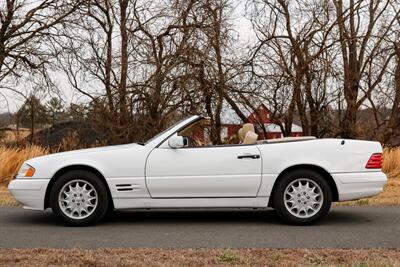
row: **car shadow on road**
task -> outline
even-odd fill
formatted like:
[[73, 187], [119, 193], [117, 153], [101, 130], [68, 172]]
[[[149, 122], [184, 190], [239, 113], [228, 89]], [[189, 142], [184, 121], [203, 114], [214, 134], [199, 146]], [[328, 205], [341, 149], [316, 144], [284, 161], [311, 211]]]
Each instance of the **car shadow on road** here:
[[[134, 210], [132, 211], [115, 211], [110, 213], [100, 222], [96, 225], [103, 227], [126, 225], [135, 225], [153, 224], [166, 225], [173, 224], [177, 225], [198, 224], [227, 224], [232, 225], [237, 224], [260, 225], [286, 225], [278, 216], [274, 210], [178, 210]], [[351, 225], [364, 224], [372, 220], [368, 212], [352, 209], [339, 210], [334, 209], [323, 219], [315, 224], [320, 226], [341, 225]], [[43, 225], [64, 226], [49, 209], [47, 212], [32, 212], [26, 211], [19, 213], [14, 213], [6, 218], [2, 218], [1, 221], [11, 223], [15, 225]], [[375, 216], [374, 220], [378, 219]]]
[[[122, 224], [138, 223], [140, 224], [147, 223], [170, 224], [180, 224], [178, 223], [187, 224], [202, 224], [206, 223], [213, 224], [249, 224], [253, 225], [257, 224], [270, 225], [285, 225], [274, 210], [268, 210], [214, 210], [210, 211], [200, 210], [170, 210], [136, 211], [120, 211], [109, 214], [102, 222], [103, 225]], [[360, 214], [356, 212], [333, 210], [323, 219], [315, 224], [318, 225], [328, 225], [347, 224], [345, 225], [363, 223], [371, 220], [363, 214]]]
[[104, 224], [115, 223], [127, 223], [131, 222], [142, 223], [164, 223], [168, 224], [173, 223], [186, 223], [184, 224], [193, 223], [237, 223], [239, 224], [246, 223], [250, 224], [255, 223], [269, 223], [276, 224], [281, 223], [278, 216], [274, 210], [265, 210], [261, 211], [257, 210], [153, 210], [149, 211], [119, 211], [109, 214], [103, 221]]

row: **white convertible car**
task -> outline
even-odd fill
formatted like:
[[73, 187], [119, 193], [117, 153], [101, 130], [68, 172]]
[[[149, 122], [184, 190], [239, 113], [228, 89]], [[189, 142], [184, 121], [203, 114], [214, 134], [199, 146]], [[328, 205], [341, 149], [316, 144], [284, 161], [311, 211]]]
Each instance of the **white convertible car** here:
[[54, 154], [30, 159], [23, 164], [15, 178], [9, 185], [9, 190], [26, 209], [41, 210], [51, 207], [54, 213], [67, 224], [78, 226], [92, 224], [98, 221], [110, 210], [134, 209], [189, 208], [254, 208], [261, 209], [274, 208], [280, 217], [287, 222], [294, 224], [311, 224], [328, 213], [332, 202], [352, 200], [374, 196], [381, 192], [386, 181], [386, 175], [381, 171], [382, 149], [378, 142], [336, 139], [316, 139], [312, 137], [288, 138], [257, 141], [257, 135], [251, 125], [247, 124], [239, 131], [239, 140], [238, 144], [210, 145], [195, 139], [195, 129], [204, 126], [207, 119], [199, 116], [192, 116], [167, 129], [144, 144], [132, 144], [88, 149]]

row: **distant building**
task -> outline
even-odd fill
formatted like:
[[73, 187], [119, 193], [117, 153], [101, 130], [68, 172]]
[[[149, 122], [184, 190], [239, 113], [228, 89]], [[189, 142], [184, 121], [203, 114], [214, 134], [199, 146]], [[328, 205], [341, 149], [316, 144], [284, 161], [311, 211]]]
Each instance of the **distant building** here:
[[[271, 118], [271, 111], [267, 108], [265, 104], [261, 104], [257, 109], [253, 111], [248, 115], [247, 119], [249, 123], [253, 123], [259, 135], [259, 139], [272, 139], [279, 138], [283, 137], [283, 135], [279, 125], [272, 123]], [[226, 139], [237, 133], [242, 126], [243, 125], [238, 123], [236, 124], [224, 124], [221, 135], [222, 139]], [[292, 123], [291, 136], [295, 137], [303, 135], [302, 127]], [[265, 137], [261, 125], [264, 125], [266, 132]]]
[[[265, 139], [269, 139], [282, 138], [283, 136], [281, 129], [277, 124], [272, 123], [271, 118], [271, 113], [265, 104], [261, 104], [258, 108], [250, 113], [247, 118], [248, 122], [253, 123], [259, 135], [259, 140]], [[221, 139], [226, 140], [230, 139], [233, 135], [237, 134], [238, 130], [242, 127], [243, 123], [239, 121], [236, 122], [224, 123], [223, 122], [221, 132]], [[303, 134], [302, 127], [296, 124], [292, 124], [291, 135], [293, 137], [302, 136]], [[205, 133], [202, 131], [200, 131], [195, 134], [199, 140], [204, 140]], [[261, 125], [264, 125], [266, 132], [265, 136]]]

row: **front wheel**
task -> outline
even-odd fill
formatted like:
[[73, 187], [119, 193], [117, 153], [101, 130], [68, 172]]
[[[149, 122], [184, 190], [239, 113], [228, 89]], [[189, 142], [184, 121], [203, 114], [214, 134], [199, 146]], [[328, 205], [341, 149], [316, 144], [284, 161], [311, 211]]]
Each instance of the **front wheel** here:
[[50, 204], [54, 213], [65, 223], [74, 226], [83, 226], [93, 224], [103, 218], [107, 211], [108, 210], [109, 202], [107, 191], [101, 180], [94, 174], [90, 172], [81, 170], [76, 170], [64, 174], [56, 180], [52, 188], [50, 195]]
[[290, 224], [307, 225], [313, 223], [327, 214], [330, 208], [332, 200], [332, 194], [329, 185], [323, 176], [317, 172], [310, 170], [294, 170], [284, 175], [278, 183], [273, 195], [273, 203], [278, 215], [284, 220]]

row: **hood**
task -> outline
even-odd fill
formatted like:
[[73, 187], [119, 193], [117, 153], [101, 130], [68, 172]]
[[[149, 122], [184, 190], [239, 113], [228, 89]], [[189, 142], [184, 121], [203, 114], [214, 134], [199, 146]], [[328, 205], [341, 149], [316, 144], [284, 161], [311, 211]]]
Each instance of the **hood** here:
[[75, 150], [71, 151], [55, 153], [47, 155], [36, 157], [32, 159], [28, 160], [30, 161], [34, 161], [38, 160], [39, 161], [44, 159], [59, 158], [67, 157], [76, 155], [89, 154], [95, 154], [108, 151], [123, 150], [125, 150], [137, 148], [141, 148], [144, 146], [135, 143], [131, 143], [131, 144], [118, 145], [99, 147], [84, 149]]

